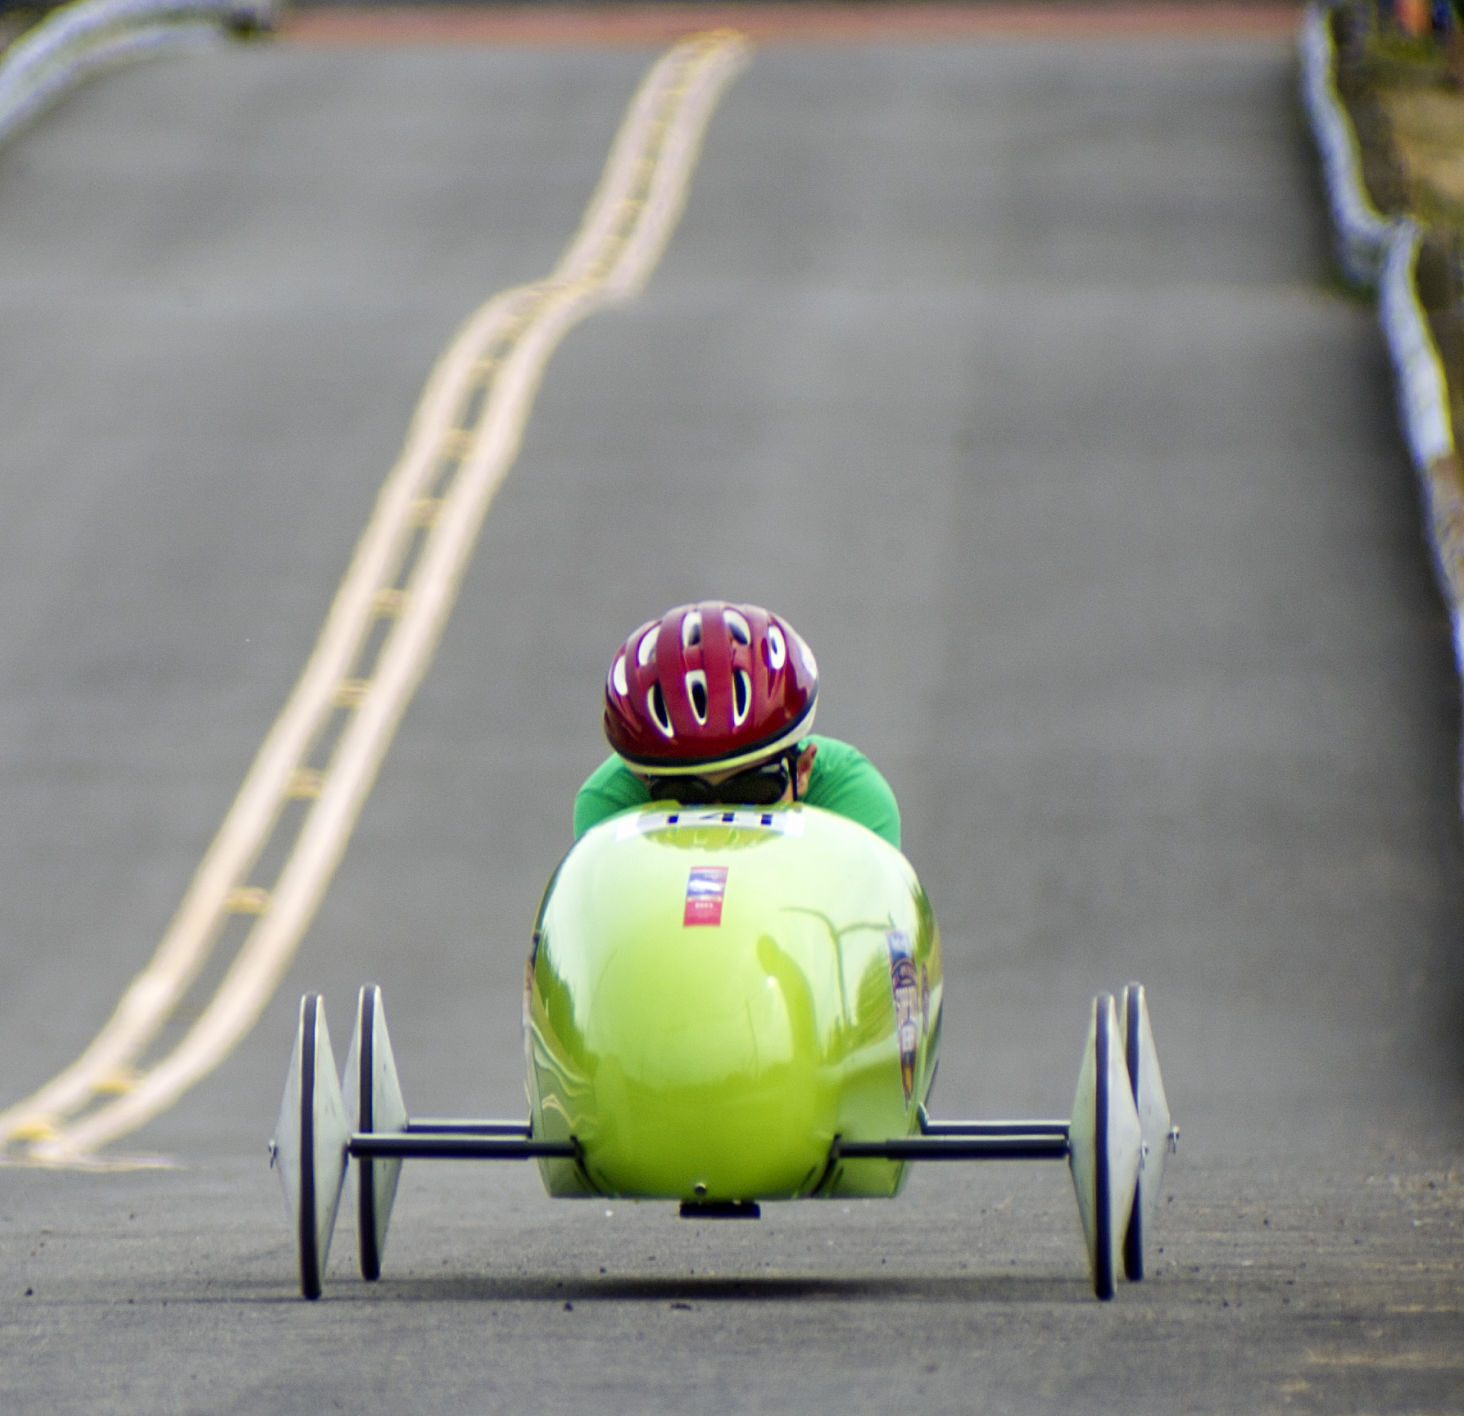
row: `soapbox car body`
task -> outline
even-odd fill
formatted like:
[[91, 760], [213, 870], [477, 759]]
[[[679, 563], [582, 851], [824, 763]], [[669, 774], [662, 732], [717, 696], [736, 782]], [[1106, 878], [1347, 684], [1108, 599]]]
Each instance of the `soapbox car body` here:
[[415, 1119], [406, 1110], [376, 985], [362, 987], [343, 1078], [338, 1081], [320, 997], [305, 995], [273, 1146], [297, 1237], [302, 1293], [317, 1297], [347, 1167], [355, 1162], [361, 1273], [377, 1278], [401, 1162], [408, 1158], [535, 1159], [550, 1196], [675, 1200], [688, 1217], [755, 1217], [764, 1201], [898, 1194], [912, 1160], [1066, 1160], [1072, 1170], [1096, 1294], [1111, 1298], [1119, 1271], [1137, 1280], [1166, 1150], [1174, 1142], [1142, 986], [1093, 1000], [1073, 1111], [1067, 1120], [938, 1122], [926, 1108], [938, 1058], [943, 1000], [940, 934], [927, 897], [906, 858], [866, 828], [815, 807], [679, 808], [662, 803], [617, 816], [588, 832], [564, 858], [545, 891], [534, 927], [523, 1006], [529, 1116], [523, 1121]]

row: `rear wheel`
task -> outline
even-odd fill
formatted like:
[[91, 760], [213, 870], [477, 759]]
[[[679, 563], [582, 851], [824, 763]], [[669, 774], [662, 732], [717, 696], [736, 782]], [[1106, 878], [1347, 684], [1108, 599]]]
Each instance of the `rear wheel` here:
[[1113, 998], [1105, 993], [1096, 1000], [1094, 1127], [1096, 1140], [1093, 1183], [1096, 1232], [1092, 1274], [1095, 1293], [1102, 1300], [1112, 1299], [1116, 1291], [1115, 1262], [1113, 1238], [1112, 1160], [1110, 1143], [1113, 1081], [1112, 1060], [1117, 1042], [1113, 1025]]
[[1140, 1125], [1129, 1087], [1117, 1010], [1112, 995], [1103, 994], [1094, 999], [1068, 1134], [1069, 1161], [1087, 1246], [1094, 1291], [1101, 1300], [1113, 1298], [1121, 1256], [1123, 1229], [1132, 1206], [1140, 1153]]
[[[357, 1019], [345, 1071], [345, 1104], [358, 1132], [368, 1134], [406, 1131], [407, 1116], [387, 1031], [380, 987], [368, 983], [359, 990]], [[356, 1162], [358, 1247], [362, 1277], [371, 1282], [380, 1278], [386, 1235], [402, 1164], [399, 1158], [360, 1156]]]
[[[1139, 1100], [1139, 1083], [1141, 1068], [1140, 1047], [1142, 987], [1132, 984], [1125, 988], [1123, 999], [1125, 1058], [1136, 1108]], [[1142, 1201], [1142, 1164], [1140, 1182], [1136, 1187], [1124, 1239], [1123, 1260], [1125, 1277], [1132, 1281], [1141, 1281], [1144, 1276], [1144, 1207]]]
[[1128, 1085], [1140, 1123], [1140, 1161], [1134, 1196], [1126, 1224], [1123, 1246], [1124, 1274], [1131, 1280], [1140, 1281], [1146, 1274], [1146, 1255], [1162, 1182], [1166, 1156], [1178, 1138], [1173, 1127], [1156, 1054], [1144, 987], [1134, 982], [1125, 988], [1122, 1003], [1123, 1042]]
[[[374, 1022], [376, 987], [368, 984], [360, 990], [358, 1017], [359, 1054], [357, 1060], [358, 1109], [357, 1130], [367, 1133], [374, 1132], [374, 1100], [372, 1083], [374, 1067]], [[378, 1241], [376, 1180], [375, 1167], [370, 1159], [362, 1158], [357, 1165], [359, 1259], [362, 1276], [367, 1281], [378, 1280], [381, 1270], [381, 1249]]]

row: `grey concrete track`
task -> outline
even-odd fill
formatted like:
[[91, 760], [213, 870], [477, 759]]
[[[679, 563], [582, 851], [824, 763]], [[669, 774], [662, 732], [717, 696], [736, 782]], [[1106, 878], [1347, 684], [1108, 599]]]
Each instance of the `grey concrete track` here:
[[[178, 1157], [180, 1169], [105, 1175], [0, 1171], [0, 1407], [7, 1411], [1280, 1411], [1457, 1411], [1464, 1403], [1464, 1070], [1457, 690], [1372, 312], [1337, 292], [1288, 51], [1268, 42], [770, 48], [715, 116], [684, 224], [643, 299], [576, 330], [552, 362], [519, 463], [491, 514], [462, 601], [287, 988], [239, 1054], [131, 1147]], [[548, 273], [589, 195], [620, 112], [652, 54], [633, 50], [312, 52], [259, 48], [137, 69], [89, 86], [0, 155], [0, 1078], [16, 1097], [75, 1056], [152, 948], [307, 652], [431, 362], [461, 317], [495, 289]], [[947, 1115], [1067, 1111], [1089, 994], [1143, 978], [1184, 1147], [1170, 1171], [1153, 1278], [1105, 1306], [1089, 1298], [1072, 1203], [1061, 1168], [945, 1168], [917, 1173], [897, 1203], [774, 1207], [759, 1225], [684, 1225], [665, 1207], [550, 1204], [527, 1169], [409, 1167], [380, 1285], [361, 1285], [343, 1227], [321, 1304], [298, 1303], [281, 1200], [263, 1162], [300, 990], [324, 989], [340, 1047], [356, 984], [382, 983], [409, 1102], [416, 1111], [506, 1113], [522, 1107], [517, 1003], [529, 918], [567, 835], [571, 791], [600, 754], [595, 698], [610, 648], [640, 617], [701, 592], [762, 599], [785, 610], [819, 651], [826, 730], [865, 744], [900, 792], [908, 848], [943, 921], [949, 988], [938, 1110]]]

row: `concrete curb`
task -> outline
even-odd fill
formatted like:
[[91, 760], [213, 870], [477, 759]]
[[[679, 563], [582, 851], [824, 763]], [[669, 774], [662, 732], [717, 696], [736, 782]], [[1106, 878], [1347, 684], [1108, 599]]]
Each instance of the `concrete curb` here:
[[1350, 280], [1377, 291], [1379, 318], [1393, 364], [1401, 425], [1420, 484], [1425, 518], [1437, 576], [1452, 620], [1456, 668], [1464, 679], [1464, 490], [1451, 419], [1447, 380], [1417, 288], [1416, 267], [1423, 232], [1409, 217], [1385, 217], [1375, 209], [1363, 185], [1358, 140], [1335, 84], [1336, 53], [1328, 16], [1339, 0], [1314, 0], [1306, 9], [1299, 39], [1302, 96], [1320, 155], [1340, 261]]
[[8, 138], [60, 94], [96, 70], [130, 59], [214, 44], [227, 33], [270, 29], [273, 18], [272, 0], [77, 0], [55, 11], [0, 57], [0, 142]]
[[1381, 255], [1391, 224], [1373, 205], [1362, 182], [1360, 146], [1335, 84], [1336, 56], [1328, 20], [1329, 5], [1313, 0], [1304, 13], [1299, 39], [1302, 97], [1321, 159], [1339, 260], [1350, 281], [1370, 287], [1376, 283], [1381, 265]]

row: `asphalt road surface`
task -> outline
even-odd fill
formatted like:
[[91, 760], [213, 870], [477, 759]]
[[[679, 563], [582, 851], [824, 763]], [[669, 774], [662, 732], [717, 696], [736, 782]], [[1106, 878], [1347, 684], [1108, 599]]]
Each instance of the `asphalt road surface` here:
[[[1457, 681], [1372, 309], [1337, 287], [1288, 41], [1236, 36], [764, 44], [713, 115], [682, 223], [642, 297], [574, 329], [550, 362], [517, 463], [489, 513], [458, 604], [299, 957], [257, 1028], [221, 1068], [112, 1154], [172, 1157], [166, 1170], [0, 1169], [0, 1408], [8, 1412], [1453, 1412], [1464, 1408], [1464, 973]], [[311, 46], [278, 41], [130, 68], [80, 88], [0, 153], [0, 1103], [36, 1088], [79, 1054], [153, 950], [307, 656], [435, 358], [463, 318], [496, 290], [546, 275], [570, 239], [654, 46]], [[788, 614], [820, 655], [823, 730], [864, 745], [899, 792], [907, 847], [942, 920], [948, 984], [939, 1113], [1065, 1115], [1092, 993], [1143, 979], [1183, 1147], [1169, 1167], [1149, 1280], [1095, 1303], [1063, 1167], [930, 1167], [895, 1202], [769, 1206], [760, 1224], [683, 1223], [670, 1206], [548, 1202], [529, 1167], [408, 1166], [379, 1285], [361, 1284], [343, 1223], [320, 1303], [301, 1303], [282, 1197], [265, 1161], [300, 992], [323, 990], [341, 1049], [357, 984], [381, 982], [410, 1107], [435, 1115], [521, 1113], [520, 986], [539, 889], [568, 843], [572, 791], [601, 756], [597, 696], [611, 649], [643, 618], [704, 593], [763, 601]]]

